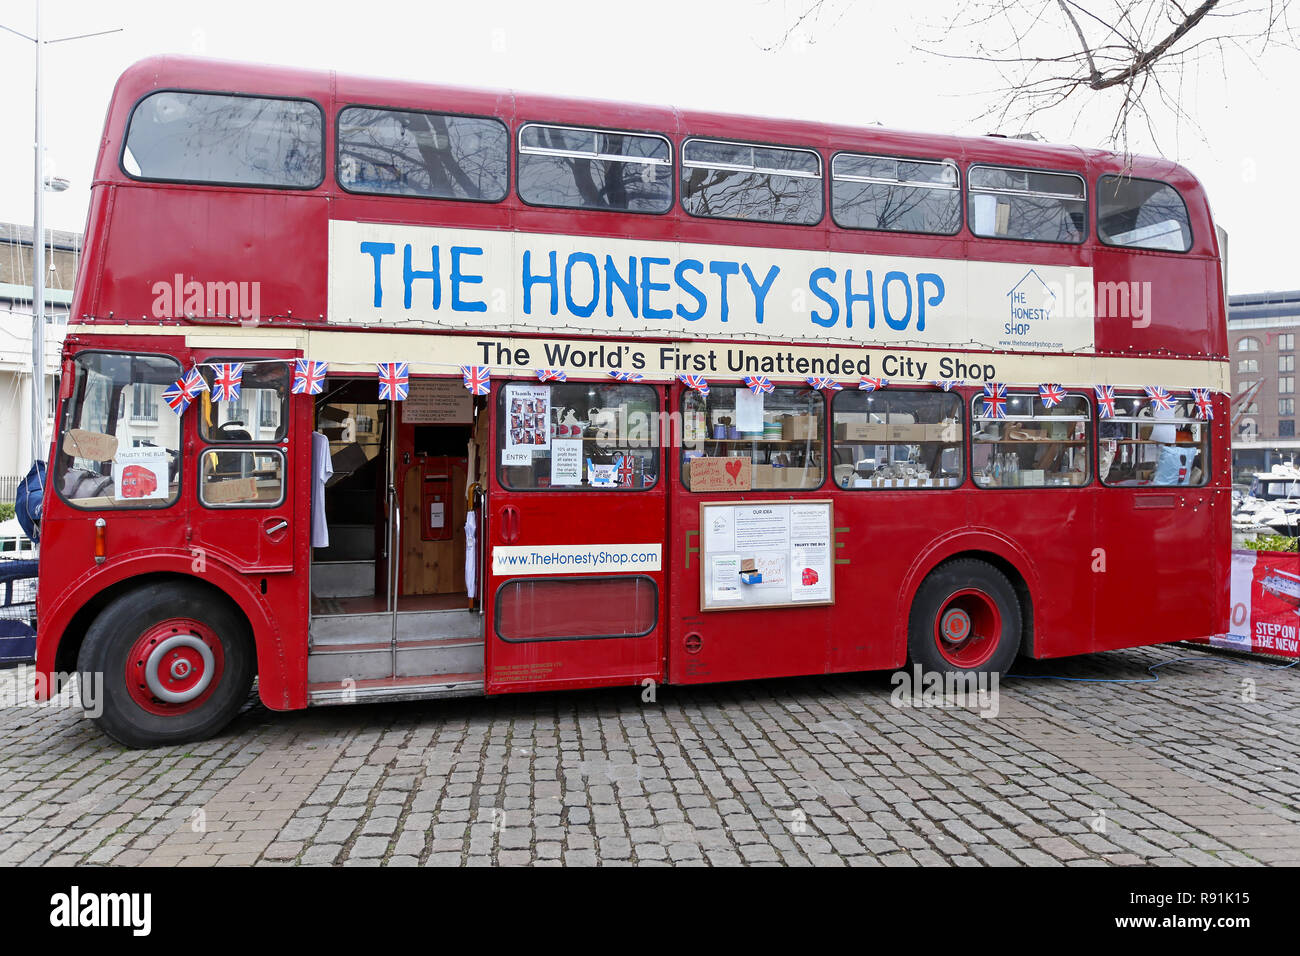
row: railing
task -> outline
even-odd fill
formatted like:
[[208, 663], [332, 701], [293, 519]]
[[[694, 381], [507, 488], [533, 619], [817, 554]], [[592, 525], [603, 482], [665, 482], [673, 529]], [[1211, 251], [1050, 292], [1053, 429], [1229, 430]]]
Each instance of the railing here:
[[0, 475], [0, 504], [13, 504], [16, 499], [16, 494], [24, 476], [20, 475]]

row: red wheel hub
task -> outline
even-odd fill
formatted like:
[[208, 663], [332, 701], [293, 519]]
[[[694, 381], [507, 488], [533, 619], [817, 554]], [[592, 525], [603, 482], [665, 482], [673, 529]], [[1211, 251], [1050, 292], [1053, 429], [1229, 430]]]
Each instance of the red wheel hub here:
[[175, 716], [195, 710], [207, 700], [219, 685], [225, 662], [221, 641], [210, 627], [192, 619], [174, 618], [156, 624], [139, 637], [131, 647], [126, 664], [126, 685], [133, 701], [150, 713], [160, 716]]
[[999, 644], [1002, 627], [1001, 614], [994, 599], [987, 593], [976, 588], [964, 588], [953, 593], [942, 606], [935, 620], [935, 641], [940, 653], [949, 663], [964, 669], [976, 668], [987, 662]]

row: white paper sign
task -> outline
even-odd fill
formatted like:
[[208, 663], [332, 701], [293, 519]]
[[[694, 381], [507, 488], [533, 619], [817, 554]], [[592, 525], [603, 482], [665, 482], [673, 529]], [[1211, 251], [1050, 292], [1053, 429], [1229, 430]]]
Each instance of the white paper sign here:
[[581, 439], [562, 439], [556, 438], [551, 441], [551, 486], [569, 486], [580, 485], [582, 480], [583, 454], [583, 443]]
[[763, 427], [764, 398], [762, 393], [755, 394], [747, 388], [735, 390], [736, 404], [736, 426], [740, 432], [751, 432], [762, 431]]
[[505, 446], [506, 450], [549, 448], [551, 436], [550, 407], [550, 387], [545, 385], [513, 385], [506, 385], [506, 419], [505, 423], [506, 441]]
[[168, 463], [166, 454], [159, 449], [141, 448], [142, 449], [119, 450], [114, 459], [113, 469], [114, 497], [118, 499], [133, 500], [164, 499], [169, 496]]
[[713, 601], [738, 601], [742, 599], [739, 575], [741, 558], [736, 555], [726, 555], [724, 556], [711, 556], [710, 561], [711, 595]]

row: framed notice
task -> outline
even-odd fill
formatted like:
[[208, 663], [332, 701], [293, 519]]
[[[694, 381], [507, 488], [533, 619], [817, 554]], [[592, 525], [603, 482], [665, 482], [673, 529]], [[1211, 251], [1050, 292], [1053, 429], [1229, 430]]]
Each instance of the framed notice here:
[[402, 422], [409, 424], [471, 424], [473, 420], [473, 401], [470, 393], [459, 379], [417, 379], [410, 379], [408, 396], [401, 406]]
[[833, 503], [829, 500], [783, 500], [775, 501], [709, 502], [700, 504], [701, 577], [701, 611], [829, 605], [834, 603], [834, 580]]

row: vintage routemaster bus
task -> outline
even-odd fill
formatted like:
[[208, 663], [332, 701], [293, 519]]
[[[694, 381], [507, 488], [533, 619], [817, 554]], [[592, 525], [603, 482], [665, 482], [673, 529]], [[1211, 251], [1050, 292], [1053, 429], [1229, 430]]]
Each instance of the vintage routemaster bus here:
[[61, 408], [41, 529], [37, 695], [75, 673], [103, 678], [103, 730], [135, 747], [191, 740], [218, 732], [256, 688], [267, 708], [644, 684], [724, 681], [919, 666], [943, 672], [1002, 672], [1018, 654], [1048, 658], [1215, 634], [1226, 619], [1230, 485], [1224, 290], [1215, 228], [1199, 182], [1177, 163], [997, 137], [963, 138], [454, 88], [166, 56], [137, 63], [120, 78], [108, 108], [60, 381]]

